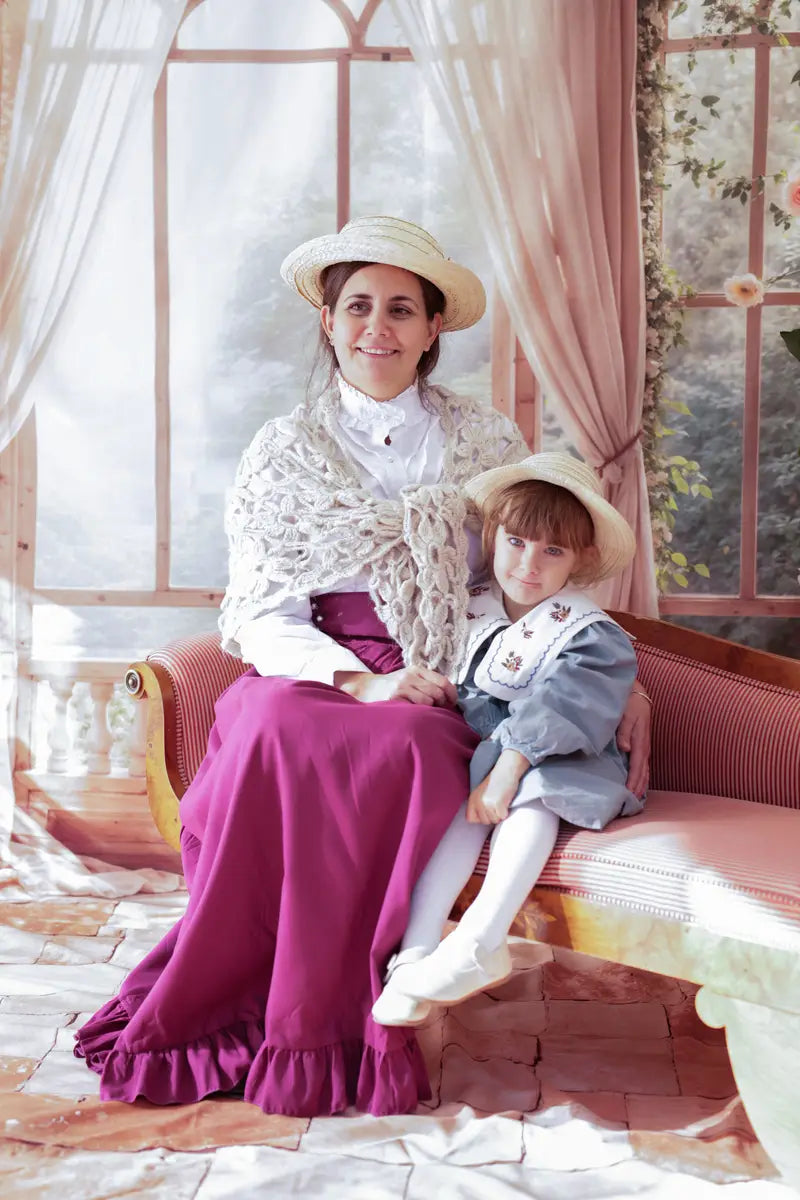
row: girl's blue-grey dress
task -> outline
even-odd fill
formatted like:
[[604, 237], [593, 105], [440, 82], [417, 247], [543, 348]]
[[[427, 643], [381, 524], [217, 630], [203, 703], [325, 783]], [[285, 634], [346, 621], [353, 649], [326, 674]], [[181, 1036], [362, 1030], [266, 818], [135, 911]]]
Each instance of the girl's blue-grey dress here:
[[471, 588], [469, 643], [457, 679], [460, 706], [469, 725], [483, 738], [471, 761], [471, 789], [485, 778], [504, 749], [518, 750], [532, 763], [511, 806], [537, 799], [568, 822], [591, 829], [602, 829], [612, 818], [641, 812], [644, 802], [626, 788], [627, 761], [616, 745], [616, 734], [636, 673], [636, 656], [629, 636], [581, 590], [569, 587], [551, 597], [513, 624], [506, 615], [499, 587], [494, 583]]

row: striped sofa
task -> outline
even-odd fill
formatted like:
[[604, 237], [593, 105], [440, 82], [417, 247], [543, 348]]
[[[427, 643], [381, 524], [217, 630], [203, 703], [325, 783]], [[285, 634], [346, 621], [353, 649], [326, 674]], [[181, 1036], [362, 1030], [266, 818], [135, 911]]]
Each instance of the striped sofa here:
[[[786, 1177], [800, 1188], [800, 662], [752, 650], [659, 621], [614, 614], [636, 639], [639, 676], [654, 700], [651, 789], [644, 813], [615, 821], [599, 834], [564, 825], [541, 879], [517, 919], [513, 933], [700, 984], [696, 1009], [707, 1024], [725, 1027], [732, 1064], [743, 1101], [762, 1144]], [[148, 699], [147, 772], [148, 795], [155, 822], [167, 842], [178, 848], [178, 801], [202, 761], [216, 698], [244, 669], [242, 663], [221, 652], [216, 634], [176, 640], [129, 669], [126, 683], [131, 694]], [[462, 913], [480, 885], [481, 863], [454, 910]]]

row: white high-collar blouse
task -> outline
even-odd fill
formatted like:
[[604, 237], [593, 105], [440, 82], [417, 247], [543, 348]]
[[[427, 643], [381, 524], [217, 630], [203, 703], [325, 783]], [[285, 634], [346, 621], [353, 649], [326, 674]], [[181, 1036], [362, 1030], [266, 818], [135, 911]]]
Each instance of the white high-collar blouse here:
[[[378, 498], [396, 498], [404, 486], [436, 483], [440, 477], [444, 460], [445, 438], [436, 414], [423, 407], [416, 382], [392, 400], [377, 402], [338, 376], [341, 404], [338, 416], [338, 436], [358, 464], [362, 485]], [[335, 671], [366, 670], [360, 659], [313, 625], [310, 596], [286, 601], [275, 610], [243, 624], [236, 635], [245, 661], [252, 663], [262, 676], [284, 676], [332, 684]], [[325, 590], [343, 592], [368, 590], [367, 575], [362, 573]], [[470, 569], [478, 570], [481, 560], [480, 539], [468, 530]]]

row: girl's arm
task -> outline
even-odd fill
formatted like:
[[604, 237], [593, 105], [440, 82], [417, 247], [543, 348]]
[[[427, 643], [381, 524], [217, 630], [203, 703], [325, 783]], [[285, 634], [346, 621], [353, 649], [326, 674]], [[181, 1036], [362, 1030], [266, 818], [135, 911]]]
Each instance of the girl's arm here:
[[520, 699], [511, 702], [508, 715], [476, 750], [471, 766], [474, 807], [510, 803], [520, 779], [527, 769], [554, 755], [562, 756], [578, 752], [598, 756], [613, 739], [627, 701], [636, 671], [636, 659], [630, 640], [622, 630], [608, 622], [594, 624], [576, 635], [559, 657], [545, 680]]

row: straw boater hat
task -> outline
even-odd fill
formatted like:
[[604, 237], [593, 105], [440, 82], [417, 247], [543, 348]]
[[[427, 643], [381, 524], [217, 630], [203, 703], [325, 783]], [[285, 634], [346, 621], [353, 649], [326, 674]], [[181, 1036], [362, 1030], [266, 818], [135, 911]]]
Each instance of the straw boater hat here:
[[399, 218], [384, 216], [359, 217], [346, 224], [338, 234], [319, 237], [301, 244], [284, 259], [280, 269], [282, 278], [302, 296], [318, 309], [324, 305], [320, 277], [325, 268], [337, 263], [358, 261], [392, 265], [412, 272], [432, 282], [444, 294], [445, 302], [442, 324], [442, 331], [463, 329], [475, 324], [484, 313], [486, 301], [483, 285], [473, 272], [447, 258], [438, 242], [420, 226]]
[[483, 514], [492, 499], [500, 489], [522, 481], [537, 480], [554, 484], [571, 492], [587, 509], [594, 523], [595, 543], [599, 556], [597, 572], [592, 574], [595, 582], [617, 574], [633, 559], [636, 549], [636, 539], [628, 523], [603, 497], [599, 479], [588, 465], [566, 453], [554, 452], [544, 452], [527, 457], [517, 464], [499, 467], [479, 474], [465, 485], [465, 491]]

